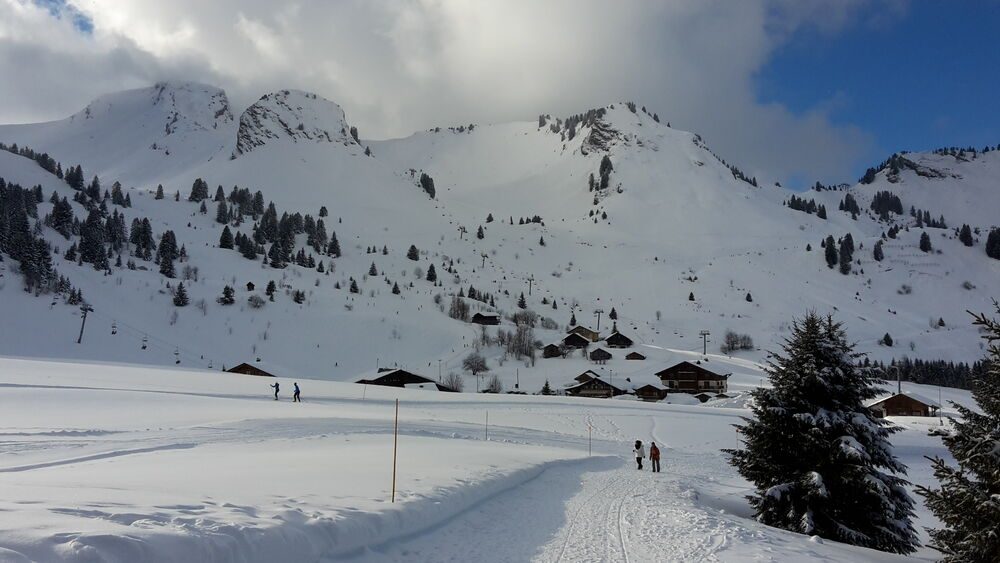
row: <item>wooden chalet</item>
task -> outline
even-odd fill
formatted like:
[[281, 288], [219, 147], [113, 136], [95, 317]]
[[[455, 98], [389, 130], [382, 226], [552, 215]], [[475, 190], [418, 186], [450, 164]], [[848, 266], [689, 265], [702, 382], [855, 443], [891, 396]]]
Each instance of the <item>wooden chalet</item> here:
[[385, 368], [381, 368], [378, 373], [377, 377], [370, 379], [360, 379], [356, 383], [404, 388], [415, 388], [417, 385], [424, 384], [424, 389], [432, 386], [436, 387], [438, 391], [455, 392], [455, 390], [426, 377], [415, 374], [402, 369]]
[[931, 401], [913, 393], [898, 393], [875, 400], [867, 405], [875, 417], [882, 418], [888, 416], [916, 416], [929, 417], [937, 415], [938, 406]]
[[501, 319], [499, 314], [493, 313], [482, 313], [476, 312], [471, 319], [471, 323], [482, 325], [499, 325]]
[[587, 370], [574, 378], [574, 381], [581, 383], [588, 381], [594, 378], [600, 378], [601, 375], [591, 370]]
[[576, 333], [570, 333], [565, 337], [563, 338], [562, 342], [566, 347], [575, 349], [586, 348], [593, 342], [587, 338]]
[[626, 355], [625, 358], [627, 360], [637, 360], [639, 361], [646, 360], [646, 356], [638, 352], [633, 351]]
[[247, 363], [241, 363], [225, 371], [230, 373], [234, 373], [257, 376], [272, 377], [276, 377], [276, 375], [263, 369], [258, 365]]
[[617, 331], [606, 338], [605, 341], [606, 345], [610, 348], [628, 348], [632, 347], [634, 343], [631, 339]]
[[602, 365], [612, 358], [612, 354], [609, 352], [601, 348], [598, 348], [589, 353], [590, 360]]
[[576, 334], [586, 339], [591, 342], [595, 342], [599, 340], [599, 333], [590, 329], [589, 328], [577, 325], [572, 328], [568, 331], [567, 330], [568, 334]]
[[666, 396], [667, 390], [661, 385], [650, 383], [634, 388], [634, 393], [636, 397], [644, 401], [650, 402], [654, 402], [662, 400]]
[[608, 398], [625, 394], [625, 390], [616, 387], [598, 377], [594, 377], [584, 382], [565, 388], [565, 394], [573, 396], [601, 398]]
[[559, 345], [555, 344], [548, 344], [543, 348], [542, 352], [543, 358], [551, 358], [562, 357], [562, 350]]
[[728, 389], [728, 378], [730, 374], [718, 374], [707, 369], [700, 365], [685, 361], [663, 370], [655, 374], [669, 392], [698, 393], [705, 392], [713, 394], [725, 393]]

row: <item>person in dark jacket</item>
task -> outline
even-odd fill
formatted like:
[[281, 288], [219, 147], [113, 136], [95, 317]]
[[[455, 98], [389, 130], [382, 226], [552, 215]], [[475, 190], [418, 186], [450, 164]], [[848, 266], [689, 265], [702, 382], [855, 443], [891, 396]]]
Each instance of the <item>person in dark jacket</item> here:
[[301, 402], [300, 397], [300, 390], [298, 385], [296, 381], [293, 384], [293, 402]]
[[645, 455], [645, 451], [641, 441], [637, 439], [635, 443], [634, 454], [636, 459], [637, 465], [637, 470], [642, 470], [642, 462]]
[[279, 388], [279, 384], [280, 383], [276, 382], [273, 384], [269, 386], [274, 389], [274, 400], [278, 401]]
[[660, 451], [655, 442], [651, 442], [649, 455], [652, 466], [652, 472], [660, 472]]

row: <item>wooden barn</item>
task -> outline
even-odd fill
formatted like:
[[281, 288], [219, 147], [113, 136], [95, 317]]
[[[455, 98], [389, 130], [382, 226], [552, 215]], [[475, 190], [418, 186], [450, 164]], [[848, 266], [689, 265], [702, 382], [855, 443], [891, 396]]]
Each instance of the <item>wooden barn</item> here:
[[425, 388], [429, 386], [428, 384], [435, 386], [439, 391], [454, 392], [456, 391], [449, 387], [436, 382], [433, 380], [402, 369], [385, 368], [381, 368], [378, 373], [377, 377], [370, 379], [360, 379], [356, 383], [404, 388], [412, 388], [420, 384], [425, 384]]
[[575, 326], [568, 331], [567, 330], [568, 334], [576, 334], [586, 339], [591, 342], [595, 342], [599, 340], [599, 333], [588, 328], [579, 325]]
[[567, 395], [584, 397], [607, 398], [625, 394], [625, 391], [597, 377], [595, 377], [583, 382], [566, 388], [565, 391]]
[[730, 374], [719, 374], [711, 371], [700, 365], [685, 361], [656, 373], [665, 387], [671, 392], [697, 393], [706, 392], [715, 394], [728, 392], [728, 378]]
[[500, 325], [500, 315], [494, 313], [482, 313], [476, 312], [471, 319], [471, 323], [482, 325]]
[[646, 360], [646, 356], [638, 352], [633, 351], [626, 355], [625, 358], [627, 360], [637, 360], [639, 361]]
[[881, 418], [888, 416], [917, 416], [928, 417], [937, 416], [938, 406], [931, 401], [913, 393], [897, 393], [892, 395], [878, 399], [868, 404], [868, 408], [876, 417]]
[[562, 357], [562, 349], [556, 344], [549, 344], [544, 347], [542, 352], [543, 358], [551, 358]]
[[566, 347], [575, 349], [586, 348], [591, 344], [592, 341], [576, 333], [571, 333], [563, 338], [562, 342]]
[[605, 341], [606, 345], [610, 348], [628, 348], [632, 347], [634, 343], [631, 339], [617, 331], [606, 338]]
[[612, 354], [609, 352], [601, 348], [598, 348], [589, 353], [590, 360], [602, 365], [612, 358]]
[[635, 388], [634, 393], [636, 397], [644, 401], [650, 402], [654, 402], [662, 400], [668, 391], [661, 385], [657, 385], [652, 383], [649, 383]]
[[276, 375], [267, 371], [256, 365], [248, 363], [241, 363], [225, 371], [232, 373], [236, 373], [257, 376], [272, 377], [276, 377]]

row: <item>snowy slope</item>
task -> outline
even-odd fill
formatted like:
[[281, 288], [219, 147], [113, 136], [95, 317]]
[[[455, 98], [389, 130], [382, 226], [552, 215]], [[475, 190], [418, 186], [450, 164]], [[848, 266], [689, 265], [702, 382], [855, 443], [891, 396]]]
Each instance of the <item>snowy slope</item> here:
[[[718, 450], [739, 445], [732, 427], [748, 410], [587, 399], [450, 394], [302, 380], [303, 404], [288, 401], [292, 379], [279, 379], [282, 401], [271, 400], [268, 378], [175, 369], [0, 359], [0, 394], [5, 400], [0, 459], [0, 561], [674, 561], [933, 560], [937, 554], [925, 548], [910, 559], [837, 544], [762, 526], [751, 518], [743, 497], [749, 490]], [[938, 439], [926, 435], [931, 419], [900, 418], [904, 430], [893, 438], [914, 483], [932, 482], [924, 455], [945, 453]], [[664, 455], [663, 473], [636, 472], [627, 458], [635, 438], [659, 443]], [[399, 437], [395, 503], [391, 503], [394, 400], [399, 399]], [[936, 525], [931, 516], [920, 507], [916, 527]]]
[[[165, 279], [155, 271], [115, 269], [111, 276], [58, 259], [56, 266], [80, 288], [95, 310], [89, 318], [84, 345], [76, 345], [80, 314], [57, 300], [23, 294], [12, 261], [1, 263], [0, 313], [17, 320], [0, 339], [1, 354], [221, 368], [258, 358], [290, 375], [349, 381], [378, 366], [399, 365], [430, 376], [457, 371], [479, 335], [475, 327], [447, 317], [449, 296], [470, 287], [493, 294], [498, 311], [511, 314], [522, 291], [529, 307], [565, 327], [573, 310], [580, 324], [596, 325], [595, 309], [603, 309], [600, 330], [608, 330], [613, 306], [621, 330], [654, 353], [638, 366], [617, 356], [603, 369], [647, 377], [675, 359], [675, 350], [700, 350], [699, 330], [711, 330], [710, 351], [716, 351], [727, 328], [752, 335], [759, 349], [741, 354], [757, 361], [787, 333], [790, 318], [811, 308], [836, 314], [862, 349], [882, 359], [904, 356], [972, 362], [983, 354], [964, 310], [986, 311], [1000, 291], [1000, 262], [986, 258], [981, 244], [964, 248], [949, 231], [931, 230], [937, 254], [920, 253], [916, 228], [885, 244], [886, 261], [872, 261], [871, 248], [887, 226], [864, 214], [856, 220], [836, 210], [843, 191], [800, 194], [827, 203], [828, 221], [781, 205], [792, 193], [775, 186], [754, 186], [735, 177], [697, 135], [671, 128], [621, 103], [603, 108], [599, 118], [574, 124], [573, 135], [554, 119], [427, 131], [399, 140], [357, 143], [341, 107], [312, 94], [290, 90], [267, 94], [235, 119], [221, 90], [190, 84], [168, 84], [103, 97], [67, 120], [35, 125], [0, 126], [0, 141], [47, 151], [66, 166], [81, 163], [88, 178], [97, 173], [105, 187], [120, 178], [133, 202], [125, 217], [150, 217], [156, 235], [173, 228], [200, 274], [186, 283], [193, 306], [175, 309]], [[185, 199], [196, 177], [229, 192], [234, 185], [263, 193], [281, 212], [312, 214], [327, 206], [326, 231], [338, 233], [343, 257], [323, 257], [325, 273], [293, 265], [279, 271], [217, 247], [222, 226], [215, 222], [213, 201], [205, 215]], [[893, 188], [905, 204], [943, 212], [950, 223], [989, 227], [990, 178], [1000, 178], [995, 152], [969, 162], [948, 162], [950, 176], [932, 180], [905, 173]], [[494, 345], [483, 352], [506, 387], [537, 391], [548, 377], [558, 387], [592, 365], [582, 359], [509, 362]], [[1, 152], [0, 177], [69, 197], [73, 190], [26, 159]], [[853, 274], [845, 277], [825, 266], [820, 240], [850, 232], [858, 246]], [[260, 292], [270, 279], [280, 284], [279, 298], [259, 310], [246, 306], [248, 281]], [[613, 165], [607, 190], [590, 191], [587, 177], [598, 176], [605, 155]], [[864, 207], [886, 179], [851, 189]], [[227, 283], [237, 289], [237, 305], [225, 308], [214, 301]], [[437, 197], [431, 200], [417, 184], [422, 171], [435, 178]], [[557, 342], [562, 330], [535, 329], [536, 340]], [[892, 350], [876, 344], [887, 331], [899, 343]], [[63, 251], [69, 242], [47, 229], [44, 235]], [[422, 279], [433, 263], [442, 286]], [[154, 201], [151, 190], [162, 183], [169, 197]], [[411, 243], [422, 251], [416, 263], [405, 256]], [[300, 306], [289, 299], [292, 289], [307, 292]], [[250, 233], [250, 218], [233, 232]], [[361, 293], [345, 291], [353, 277]], [[542, 223], [517, 224], [537, 214]], [[470, 300], [473, 312], [487, 306]], [[374, 262], [378, 276], [367, 275]]]

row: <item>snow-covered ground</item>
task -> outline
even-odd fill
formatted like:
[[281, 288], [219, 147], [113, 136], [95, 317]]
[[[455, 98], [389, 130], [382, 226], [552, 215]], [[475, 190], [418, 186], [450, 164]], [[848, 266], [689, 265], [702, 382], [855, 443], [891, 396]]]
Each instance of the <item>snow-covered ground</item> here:
[[[905, 558], [835, 544], [761, 526], [750, 519], [744, 497], [749, 487], [726, 462], [720, 449], [739, 447], [733, 425], [749, 411], [724, 404], [689, 405], [559, 397], [453, 394], [301, 379], [303, 403], [289, 400], [293, 381], [204, 371], [3, 358], [0, 362], [0, 560], [6, 561], [623, 561], [893, 561]], [[937, 419], [897, 419], [905, 429], [894, 437], [897, 453], [909, 466], [912, 481], [932, 482], [924, 455], [945, 455], [938, 439], [926, 435]], [[664, 456], [663, 473], [636, 472], [629, 457], [634, 439], [660, 443]], [[739, 372], [734, 383], [749, 388], [760, 381], [752, 362], [711, 358]], [[399, 399], [399, 435], [396, 503], [391, 503], [394, 400]], [[920, 506], [917, 527], [934, 525], [933, 517]], [[936, 398], [936, 389], [904, 384], [906, 388]], [[269, 383], [281, 383], [280, 401], [273, 401]], [[968, 394], [951, 390], [944, 398], [968, 401]], [[932, 559], [935, 553], [923, 549], [916, 558]]]

